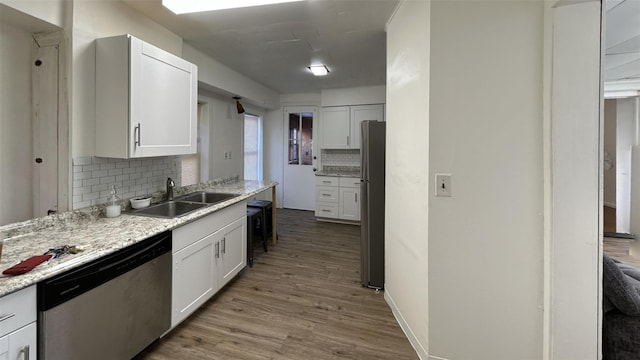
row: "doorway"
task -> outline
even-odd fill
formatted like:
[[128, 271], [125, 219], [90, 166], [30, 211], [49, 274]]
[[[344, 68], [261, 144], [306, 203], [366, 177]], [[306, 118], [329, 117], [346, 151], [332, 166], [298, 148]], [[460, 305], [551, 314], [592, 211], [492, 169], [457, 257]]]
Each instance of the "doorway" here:
[[314, 175], [316, 158], [314, 150], [315, 124], [317, 117], [317, 107], [286, 107], [284, 113], [285, 164], [283, 178], [283, 207], [292, 209], [305, 210], [315, 210], [315, 179]]

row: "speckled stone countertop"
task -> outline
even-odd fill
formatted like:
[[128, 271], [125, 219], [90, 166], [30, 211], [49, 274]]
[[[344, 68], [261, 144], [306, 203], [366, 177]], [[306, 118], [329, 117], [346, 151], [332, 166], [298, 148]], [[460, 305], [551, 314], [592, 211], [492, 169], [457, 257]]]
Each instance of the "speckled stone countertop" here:
[[334, 170], [322, 170], [315, 173], [316, 176], [325, 176], [346, 177], [350, 177], [359, 178], [360, 176], [360, 171], [354, 171]]
[[161, 232], [173, 229], [221, 209], [250, 198], [259, 193], [276, 186], [276, 182], [240, 181], [230, 183], [211, 182], [176, 189], [176, 196], [194, 191], [203, 190], [240, 194], [239, 196], [217, 204], [200, 209], [181, 217], [170, 219], [137, 216], [125, 213], [115, 218], [106, 218], [103, 213], [103, 209], [98, 207], [79, 210], [2, 226], [0, 230], [5, 236], [0, 264], [0, 272], [31, 256], [43, 254], [52, 248], [64, 245], [73, 245], [85, 251], [75, 254], [67, 254], [42, 264], [25, 274], [14, 276], [0, 275], [0, 297], [11, 293], [72, 268], [129, 246]]

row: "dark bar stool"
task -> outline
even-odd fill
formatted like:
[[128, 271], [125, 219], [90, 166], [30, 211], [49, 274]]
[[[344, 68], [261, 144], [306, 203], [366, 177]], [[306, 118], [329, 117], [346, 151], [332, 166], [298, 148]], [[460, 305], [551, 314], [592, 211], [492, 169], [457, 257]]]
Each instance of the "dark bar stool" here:
[[254, 208], [262, 210], [262, 222], [265, 226], [262, 227], [262, 234], [264, 241], [266, 252], [267, 240], [270, 236], [277, 236], [272, 233], [272, 214], [273, 216], [272, 202], [265, 200], [253, 200], [248, 203], [248, 208]]
[[247, 216], [247, 259], [250, 267], [253, 267], [254, 257], [253, 245], [255, 236], [257, 235], [261, 236], [262, 242], [264, 246], [266, 253], [267, 249], [267, 242], [262, 232], [263, 224], [263, 216], [261, 208], [247, 208], [246, 212]]

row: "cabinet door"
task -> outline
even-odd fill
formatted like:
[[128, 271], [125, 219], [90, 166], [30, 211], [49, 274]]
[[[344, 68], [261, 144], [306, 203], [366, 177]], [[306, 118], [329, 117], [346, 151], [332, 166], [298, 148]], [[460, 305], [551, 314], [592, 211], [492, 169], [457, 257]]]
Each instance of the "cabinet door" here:
[[129, 148], [131, 157], [161, 156], [196, 153], [197, 123], [197, 67], [190, 63], [176, 56], [131, 36], [130, 83], [130, 139]]
[[343, 149], [349, 147], [349, 135], [350, 123], [349, 119], [350, 115], [349, 111], [349, 107], [327, 107], [322, 109], [322, 115], [320, 125], [321, 148], [336, 149]]
[[228, 225], [217, 233], [218, 251], [216, 260], [218, 263], [217, 269], [218, 273], [218, 287], [220, 288], [239, 273], [246, 265], [247, 250], [246, 243], [246, 216], [245, 216]]
[[214, 268], [215, 264], [214, 253], [214, 233], [196, 242], [173, 254], [172, 291], [172, 327], [178, 324], [213, 295], [217, 289]]
[[340, 197], [339, 218], [345, 220], [360, 221], [360, 190], [355, 188], [340, 188]]
[[360, 123], [365, 120], [378, 121], [384, 121], [384, 116], [383, 105], [379, 104], [377, 105], [372, 105], [352, 106], [350, 120], [351, 118], [350, 144], [350, 148], [360, 149], [360, 140], [361, 136]]
[[32, 359], [36, 359], [37, 355], [37, 332], [36, 323], [34, 322], [0, 338], [0, 359], [5, 360], [22, 359], [27, 360]]

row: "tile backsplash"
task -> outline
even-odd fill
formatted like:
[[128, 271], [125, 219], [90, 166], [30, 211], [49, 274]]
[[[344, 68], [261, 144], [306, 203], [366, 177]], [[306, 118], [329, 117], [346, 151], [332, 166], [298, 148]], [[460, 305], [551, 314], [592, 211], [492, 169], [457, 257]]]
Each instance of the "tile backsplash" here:
[[171, 177], [176, 182], [176, 186], [180, 186], [181, 172], [180, 157], [161, 157], [138, 159], [118, 159], [94, 157], [78, 157], [73, 159], [73, 177], [72, 194], [73, 198], [72, 205], [73, 210], [106, 203], [111, 187], [115, 185], [119, 198], [126, 199], [159, 191], [164, 191], [167, 177]]
[[333, 167], [337, 166], [346, 167], [360, 167], [360, 151], [357, 149], [321, 149], [321, 164], [323, 168], [328, 166]]

